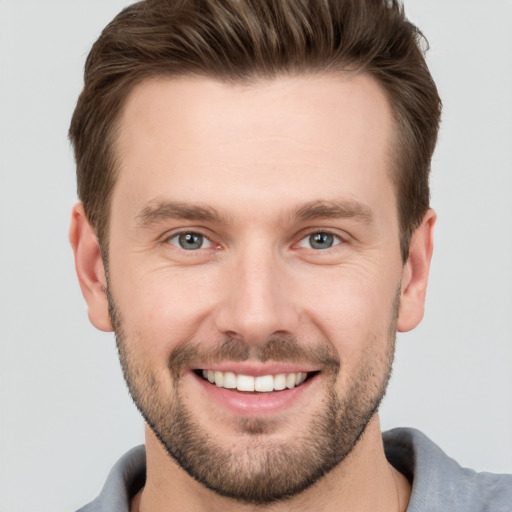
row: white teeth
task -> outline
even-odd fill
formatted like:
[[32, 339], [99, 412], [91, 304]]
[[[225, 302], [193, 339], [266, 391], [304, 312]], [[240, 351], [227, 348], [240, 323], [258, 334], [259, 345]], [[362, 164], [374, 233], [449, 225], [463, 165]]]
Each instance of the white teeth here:
[[219, 387], [223, 387], [224, 380], [224, 376], [223, 372], [217, 371], [214, 372], [215, 378], [215, 384]]
[[286, 375], [284, 374], [279, 374], [274, 376], [274, 389], [277, 390], [284, 390], [286, 387]]
[[240, 391], [256, 392], [265, 392], [280, 391], [287, 388], [291, 389], [302, 384], [307, 379], [307, 373], [302, 372], [296, 373], [269, 375], [260, 376], [256, 377], [229, 372], [225, 372], [208, 370], [203, 370], [202, 374], [205, 379], [219, 387], [230, 389], [236, 389]]
[[265, 376], [259, 376], [255, 378], [255, 385], [254, 387], [255, 391], [264, 392], [270, 392], [274, 390], [274, 377], [271, 375], [267, 375]]
[[255, 387], [255, 381], [254, 377], [250, 376], [242, 375], [238, 375], [237, 378], [237, 389], [240, 391], [254, 391]]
[[231, 372], [225, 372], [224, 375], [224, 380], [223, 387], [226, 388], [231, 389], [235, 389], [237, 386], [237, 378], [235, 374]]
[[306, 380], [307, 374], [305, 373], [297, 373], [296, 378], [296, 385], [300, 385], [301, 384]]

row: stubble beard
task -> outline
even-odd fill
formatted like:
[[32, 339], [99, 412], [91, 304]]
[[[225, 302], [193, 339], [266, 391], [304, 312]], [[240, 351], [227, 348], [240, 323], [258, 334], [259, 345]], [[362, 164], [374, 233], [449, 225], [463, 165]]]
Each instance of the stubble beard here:
[[244, 448], [227, 448], [218, 444], [204, 427], [197, 422], [185, 405], [181, 391], [182, 367], [192, 356], [201, 359], [223, 358], [229, 352], [232, 359], [245, 360], [253, 353], [238, 340], [226, 339], [220, 344], [223, 348], [202, 354], [190, 344], [184, 349], [175, 349], [169, 358], [169, 368], [174, 384], [172, 394], [164, 397], [152, 369], [131, 354], [120, 314], [110, 293], [108, 293], [109, 307], [124, 377], [133, 400], [145, 420], [170, 456], [193, 478], [218, 494], [246, 503], [262, 505], [290, 498], [309, 488], [323, 476], [337, 466], [350, 454], [378, 409], [389, 381], [394, 353], [399, 294], [393, 303], [392, 319], [389, 326], [386, 353], [377, 358], [371, 347], [363, 357], [365, 364], [360, 365], [359, 372], [351, 378], [343, 397], [336, 393], [334, 385], [339, 375], [340, 361], [325, 342], [315, 350], [304, 350], [294, 338], [272, 338], [260, 352], [260, 359], [285, 360], [280, 356], [291, 350], [297, 358], [304, 356], [323, 361], [327, 379], [326, 394], [317, 415], [310, 420], [309, 428], [299, 437], [285, 443], [272, 440], [273, 423], [262, 418], [240, 419], [236, 426], [244, 437], [250, 436], [250, 443], [244, 442]]

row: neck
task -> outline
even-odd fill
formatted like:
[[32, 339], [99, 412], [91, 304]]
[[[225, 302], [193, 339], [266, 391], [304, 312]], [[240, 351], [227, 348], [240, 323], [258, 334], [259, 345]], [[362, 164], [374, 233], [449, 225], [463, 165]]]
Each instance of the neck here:
[[408, 480], [392, 467], [385, 458], [378, 418], [376, 414], [354, 449], [341, 463], [307, 490], [294, 497], [267, 505], [242, 504], [233, 499], [220, 496], [205, 487], [192, 478], [171, 459], [151, 430], [146, 428], [147, 477], [145, 486], [132, 502], [131, 512], [154, 512], [190, 510], [205, 512], [271, 512], [292, 511], [355, 512], [371, 510], [377, 512], [404, 512], [409, 500], [411, 489]]

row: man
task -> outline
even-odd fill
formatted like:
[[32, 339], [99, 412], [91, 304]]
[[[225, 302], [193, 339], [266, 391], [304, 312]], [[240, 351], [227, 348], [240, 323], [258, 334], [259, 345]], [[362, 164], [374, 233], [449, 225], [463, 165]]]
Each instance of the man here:
[[429, 207], [428, 175], [440, 118], [440, 100], [421, 53], [419, 32], [406, 19], [397, 1], [350, 1], [148, 0], [125, 9], [104, 31], [89, 54], [84, 85], [69, 131], [76, 155], [80, 203], [74, 208], [70, 233], [80, 284], [89, 308], [89, 319], [98, 329], [115, 332], [123, 371], [132, 397], [146, 421], [146, 447], [132, 450], [116, 464], [99, 498], [82, 510], [383, 510], [510, 510], [512, 478], [464, 471], [419, 432], [404, 429], [381, 434], [377, 412], [391, 372], [396, 332], [412, 330], [422, 319], [436, 214]]

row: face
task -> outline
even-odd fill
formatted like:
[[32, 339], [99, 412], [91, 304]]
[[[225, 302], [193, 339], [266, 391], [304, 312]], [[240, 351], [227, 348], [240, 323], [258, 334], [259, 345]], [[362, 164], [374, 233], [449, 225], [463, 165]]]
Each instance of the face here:
[[130, 96], [121, 119], [118, 144], [119, 174], [112, 197], [109, 248], [108, 290], [110, 309], [126, 380], [137, 406], [170, 455], [193, 477], [220, 494], [261, 504], [297, 494], [344, 460], [375, 413], [390, 373], [404, 268], [400, 256], [397, 203], [390, 176], [393, 129], [392, 117], [385, 95], [369, 76], [352, 77], [310, 76], [280, 78], [247, 85], [229, 85], [203, 78], [159, 79], [139, 85]]

